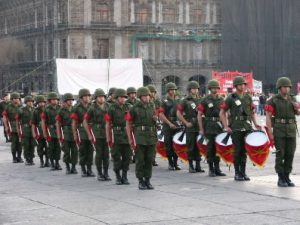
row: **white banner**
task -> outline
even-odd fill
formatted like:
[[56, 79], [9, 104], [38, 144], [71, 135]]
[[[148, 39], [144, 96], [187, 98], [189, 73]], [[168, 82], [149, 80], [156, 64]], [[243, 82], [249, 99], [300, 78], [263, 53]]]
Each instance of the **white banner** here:
[[262, 81], [254, 80], [253, 78], [253, 92], [259, 94], [263, 93], [262, 92]]
[[143, 86], [143, 68], [142, 59], [56, 59], [57, 77], [57, 84], [58, 92], [61, 94], [67, 93], [78, 94], [79, 89], [86, 88], [93, 92], [95, 89], [100, 88], [104, 89], [107, 92], [110, 87], [124, 88], [125, 89], [130, 86], [137, 88]]

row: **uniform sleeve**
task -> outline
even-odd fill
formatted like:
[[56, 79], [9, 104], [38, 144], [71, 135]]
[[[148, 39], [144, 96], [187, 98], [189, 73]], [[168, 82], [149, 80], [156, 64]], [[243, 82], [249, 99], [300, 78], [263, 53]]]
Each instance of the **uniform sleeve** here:
[[226, 111], [230, 108], [232, 103], [232, 99], [229, 97], [228, 97], [224, 100], [226, 101], [224, 101], [220, 104], [220, 108]]
[[90, 107], [89, 109], [84, 115], [84, 120], [89, 121], [92, 117], [93, 119], [93, 111]]
[[62, 123], [62, 112], [60, 109], [57, 115], [56, 114], [55, 121], [56, 121], [60, 123]]
[[70, 119], [76, 121], [78, 124], [79, 120], [79, 119], [76, 108], [74, 108], [72, 114], [70, 115]]
[[203, 112], [201, 113], [205, 113], [205, 104], [204, 100], [205, 99], [201, 100], [197, 107], [197, 110]]
[[185, 105], [186, 105], [184, 100], [180, 101], [177, 105], [177, 111], [179, 111], [182, 115], [185, 109]]
[[109, 107], [108, 112], [105, 114], [104, 119], [105, 121], [111, 123], [113, 119], [113, 111], [111, 107]]
[[265, 111], [268, 112], [269, 112], [273, 115], [277, 114], [276, 113], [276, 110], [275, 105], [272, 97], [266, 104], [265, 107]]

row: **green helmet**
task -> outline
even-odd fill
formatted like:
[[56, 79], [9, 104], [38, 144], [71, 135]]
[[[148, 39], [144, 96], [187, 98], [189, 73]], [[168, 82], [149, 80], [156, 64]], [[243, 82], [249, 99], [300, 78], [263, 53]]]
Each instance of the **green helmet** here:
[[80, 89], [79, 92], [79, 98], [82, 98], [84, 96], [91, 96], [90, 91], [87, 89]]
[[145, 87], [140, 87], [139, 89], [138, 87], [137, 93], [137, 97], [140, 98], [142, 96], [146, 96], [150, 95], [150, 91], [149, 88]]
[[236, 87], [237, 85], [244, 84], [246, 85], [247, 84], [244, 78], [245, 77], [240, 76], [236, 76], [233, 81], [233, 86]]
[[11, 93], [10, 98], [13, 99], [20, 99], [20, 94], [16, 92], [12, 92], [14, 93]]
[[118, 88], [112, 87], [109, 89], [108, 96], [109, 96], [113, 95], [117, 89]]
[[95, 99], [100, 96], [105, 96], [106, 98], [106, 95], [103, 89], [99, 88], [100, 89], [96, 89], [94, 93], [94, 97]]
[[208, 83], [208, 89], [215, 88], [219, 88], [220, 90], [220, 86], [219, 81], [215, 80], [210, 80]]
[[63, 101], [74, 100], [74, 98], [73, 94], [69, 93], [65, 93], [63, 96]]
[[157, 92], [156, 87], [154, 85], [150, 84], [146, 87], [148, 88], [150, 92]]
[[46, 102], [45, 97], [42, 95], [37, 95], [35, 98], [36, 103], [45, 102]]
[[198, 82], [196, 81], [190, 81], [187, 86], [187, 90], [195, 89], [199, 89], [199, 87], [200, 87]]
[[32, 96], [26, 96], [24, 99], [25, 104], [30, 101], [34, 102], [34, 100]]
[[279, 89], [282, 87], [292, 87], [292, 85], [291, 80], [287, 77], [281, 77], [277, 80], [276, 84], [276, 88]]
[[114, 91], [114, 96], [115, 98], [122, 97], [127, 97], [127, 94], [125, 89], [116, 89], [115, 93]]
[[168, 92], [170, 90], [177, 90], [177, 87], [175, 83], [171, 82], [170, 82], [166, 84], [166, 91]]
[[136, 93], [137, 91], [135, 87], [128, 87], [127, 90], [127, 94]]
[[47, 100], [59, 100], [59, 98], [58, 94], [54, 92], [50, 92], [47, 97]]

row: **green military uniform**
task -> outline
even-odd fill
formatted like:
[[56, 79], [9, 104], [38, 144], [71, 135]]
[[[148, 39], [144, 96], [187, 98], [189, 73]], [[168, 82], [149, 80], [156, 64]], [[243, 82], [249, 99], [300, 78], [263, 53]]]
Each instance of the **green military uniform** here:
[[[111, 180], [108, 174], [109, 162], [109, 151], [107, 142], [106, 138], [105, 127], [105, 122], [104, 118], [108, 111], [109, 105], [107, 102], [100, 106], [96, 101], [91, 105], [85, 117], [85, 119], [89, 124], [96, 140], [95, 146], [96, 148], [96, 152], [95, 163], [97, 167], [98, 175], [97, 179], [102, 181], [106, 180]], [[104, 90], [100, 89], [96, 89], [94, 95], [95, 99], [100, 96], [105, 96]], [[102, 171], [103, 168], [103, 173]]]
[[[266, 111], [271, 112], [273, 116], [272, 119], [273, 132], [276, 150], [275, 170], [279, 177], [278, 186], [294, 186], [289, 177], [293, 167], [293, 161], [296, 148], [296, 138], [297, 122], [295, 117], [299, 112], [294, 106], [294, 104], [297, 104], [295, 98], [289, 95], [287, 99], [283, 98], [281, 94], [278, 94], [274, 96], [267, 102]], [[277, 88], [280, 89], [280, 87], [292, 87], [291, 83], [289, 79], [284, 77], [278, 79], [277, 84]]]
[[[9, 103], [10, 102], [3, 101], [1, 102], [0, 103], [0, 116], [2, 120], [2, 114], [6, 109]], [[2, 130], [4, 130], [4, 134], [6, 141], [6, 143], [9, 142], [9, 138], [5, 131], [5, 129]]]
[[[72, 132], [72, 124], [71, 117], [70, 119], [72, 112], [73, 108], [72, 106], [70, 107], [62, 107], [59, 111], [56, 117], [56, 121], [60, 123], [62, 130], [63, 139], [62, 150], [64, 153], [63, 160], [66, 165], [66, 173], [69, 174], [77, 174], [76, 165], [78, 162], [78, 152], [75, 141], [74, 140]], [[74, 100], [73, 95], [69, 93], [65, 93], [63, 97], [64, 102], [68, 101], [69, 100]], [[70, 168], [70, 163], [72, 166], [71, 170]]]
[[107, 103], [111, 104], [114, 103], [114, 98], [115, 98], [114, 94], [117, 89], [118, 88], [113, 87], [112, 86], [109, 90], [107, 98]]
[[[39, 107], [38, 105], [38, 107], [34, 109], [32, 117], [32, 126], [33, 124], [36, 128], [36, 132], [34, 135], [35, 140], [36, 138], [37, 144], [37, 151], [38, 155], [40, 158], [40, 168], [47, 167], [49, 167], [48, 148], [46, 141], [46, 139], [44, 138], [41, 126], [41, 120], [40, 115], [44, 112], [45, 108], [46, 107]], [[36, 96], [36, 100], [35, 98], [37, 104], [41, 102], [45, 102], [45, 100], [44, 96]], [[45, 154], [45, 162], [43, 158]]]
[[[34, 165], [33, 159], [34, 155], [35, 141], [32, 134], [31, 125], [31, 121], [33, 114], [34, 108], [29, 106], [23, 106], [19, 111], [17, 116], [17, 120], [19, 121], [21, 125], [22, 135], [22, 142], [24, 154], [25, 162], [26, 160], [26, 165]], [[26, 96], [24, 100], [25, 104], [29, 101], [33, 102], [33, 98], [30, 96]]]
[[[61, 157], [61, 150], [58, 138], [57, 139], [56, 126], [56, 117], [60, 109], [59, 105], [52, 106], [54, 105], [49, 104], [42, 113], [41, 115], [41, 119], [44, 120], [49, 132], [49, 136], [45, 138], [48, 142], [49, 147], [48, 152], [48, 156], [50, 160], [51, 164], [51, 170], [60, 170], [62, 169], [59, 163], [59, 161]], [[48, 101], [58, 99], [58, 95], [55, 93], [49, 93], [48, 97]]]
[[[10, 103], [7, 107], [5, 111], [3, 112], [3, 116], [7, 116], [6, 117], [10, 124], [11, 130], [11, 150], [13, 158], [13, 162], [15, 163], [19, 162], [23, 162], [23, 160], [21, 156], [22, 154], [22, 148], [21, 143], [19, 139], [19, 137], [16, 126], [16, 115], [18, 114], [20, 107], [20, 106]], [[17, 93], [12, 93], [11, 96], [11, 100], [19, 98], [20, 100], [20, 95]]]
[[[156, 126], [156, 122], [153, 117], [156, 113], [152, 103], [146, 104], [141, 101], [137, 102], [130, 110], [128, 121], [132, 123], [136, 145], [136, 176], [139, 180], [139, 189], [154, 189], [150, 182], [150, 178], [152, 177], [152, 169], [153, 157], [155, 153], [155, 147], [157, 140]], [[139, 98], [150, 94], [148, 89], [144, 87], [138, 89], [137, 93]]]
[[[128, 104], [121, 105], [117, 102], [111, 105], [109, 109], [106, 117], [106, 121], [112, 125], [113, 135], [114, 144], [111, 150], [111, 154], [113, 159], [114, 166], [114, 170], [116, 174], [116, 185], [124, 184], [128, 184], [127, 173], [129, 169], [130, 159], [132, 154], [130, 146], [128, 140], [125, 127], [126, 126], [125, 115], [129, 111], [130, 105]], [[127, 97], [126, 91], [122, 89], [117, 89], [115, 93], [116, 100], [119, 97]], [[121, 179], [120, 170], [122, 170], [122, 177]]]
[[[79, 133], [80, 138], [79, 151], [79, 159], [81, 167], [82, 173], [82, 177], [86, 177], [88, 176], [92, 177], [95, 176], [92, 170], [93, 158], [93, 149], [91, 141], [90, 141], [86, 132], [83, 126], [84, 115], [87, 113], [89, 106], [90, 108], [90, 103], [86, 108], [81, 102], [74, 106], [72, 113], [71, 118], [77, 122], [77, 129]], [[79, 92], [79, 98], [81, 98], [85, 96], [89, 96], [91, 95], [89, 90], [85, 89], [81, 89]]]

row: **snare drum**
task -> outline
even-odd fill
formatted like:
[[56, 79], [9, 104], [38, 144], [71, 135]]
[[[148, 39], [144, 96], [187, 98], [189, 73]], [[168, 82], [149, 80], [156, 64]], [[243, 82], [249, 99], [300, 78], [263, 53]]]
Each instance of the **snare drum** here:
[[156, 145], [156, 150], [159, 155], [162, 155], [160, 156], [164, 159], [167, 158], [167, 154], [164, 143], [164, 135], [163, 135], [161, 130], [157, 132], [158, 141]]
[[215, 139], [216, 147], [216, 153], [223, 161], [229, 165], [233, 164], [234, 160], [234, 151], [231, 136], [229, 133], [226, 132], [218, 134]]
[[187, 161], [188, 159], [187, 152], [186, 137], [186, 133], [184, 131], [180, 131], [175, 134], [173, 138], [173, 146], [174, 150], [179, 158], [184, 161]]
[[204, 137], [204, 139], [201, 137], [203, 137], [200, 133], [197, 137], [197, 146], [200, 154], [206, 158], [207, 158], [207, 144], [208, 140]]

